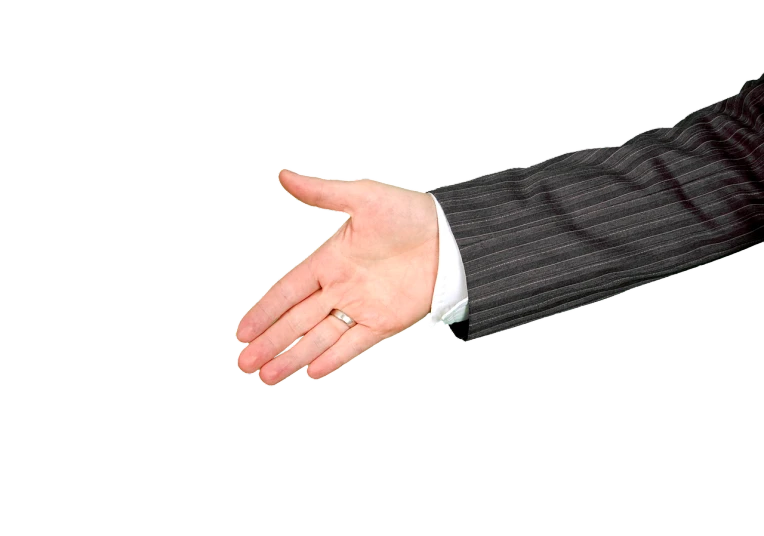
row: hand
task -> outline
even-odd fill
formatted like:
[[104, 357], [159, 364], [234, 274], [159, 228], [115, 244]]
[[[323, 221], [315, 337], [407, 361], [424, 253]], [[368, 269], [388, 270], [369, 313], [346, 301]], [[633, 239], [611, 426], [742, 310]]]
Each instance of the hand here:
[[[431, 196], [365, 179], [351, 182], [318, 179], [283, 170], [278, 176], [282, 185], [293, 196], [309, 205], [345, 212], [351, 216], [328, 241], [274, 285], [240, 322], [236, 338], [249, 344], [239, 356], [239, 367], [249, 374], [259, 369], [261, 379], [268, 384], [276, 384], [307, 364], [309, 376], [320, 379], [380, 341], [405, 329], [421, 319], [430, 311], [438, 265], [438, 229], [436, 207]], [[358, 323], [352, 328], [329, 314], [334, 307], [343, 311]], [[288, 351], [278, 355], [302, 335], [301, 340]]]

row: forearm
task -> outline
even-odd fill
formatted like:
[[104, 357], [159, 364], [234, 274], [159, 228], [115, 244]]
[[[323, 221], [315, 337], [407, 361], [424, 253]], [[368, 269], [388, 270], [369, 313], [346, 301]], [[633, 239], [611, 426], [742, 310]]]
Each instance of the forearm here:
[[656, 129], [643, 133], [619, 147], [587, 150], [563, 155], [526, 169], [512, 169], [432, 191], [443, 209], [459, 247], [466, 274], [469, 300], [469, 319], [451, 326], [464, 339], [475, 338], [617, 294], [633, 287], [718, 259], [764, 240], [764, 77], [747, 83], [738, 95], [693, 113], [671, 129]]

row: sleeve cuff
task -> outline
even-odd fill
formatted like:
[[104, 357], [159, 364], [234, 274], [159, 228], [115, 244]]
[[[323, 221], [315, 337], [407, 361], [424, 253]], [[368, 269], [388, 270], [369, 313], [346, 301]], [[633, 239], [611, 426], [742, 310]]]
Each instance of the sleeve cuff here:
[[438, 269], [431, 308], [431, 320], [433, 324], [441, 321], [447, 324], [451, 324], [465, 320], [469, 316], [466, 274], [459, 249], [446, 217], [437, 199], [430, 193], [435, 203], [437, 212], [439, 236], [439, 256]]

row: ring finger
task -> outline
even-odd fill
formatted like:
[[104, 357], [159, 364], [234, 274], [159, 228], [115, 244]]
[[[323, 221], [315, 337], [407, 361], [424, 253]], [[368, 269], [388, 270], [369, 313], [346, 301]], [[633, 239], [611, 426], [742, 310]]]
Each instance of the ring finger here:
[[344, 333], [350, 329], [344, 322], [330, 315], [324, 319], [304, 336], [290, 349], [262, 366], [260, 370], [260, 377], [265, 384], [273, 385], [283, 380], [301, 368], [307, 365], [337, 342]]

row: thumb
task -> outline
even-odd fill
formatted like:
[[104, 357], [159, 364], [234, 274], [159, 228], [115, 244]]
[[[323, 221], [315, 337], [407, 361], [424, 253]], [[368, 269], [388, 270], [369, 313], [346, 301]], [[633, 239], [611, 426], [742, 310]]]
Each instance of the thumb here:
[[292, 196], [309, 205], [331, 210], [342, 211], [349, 213], [355, 205], [358, 198], [357, 189], [354, 181], [346, 181], [328, 180], [301, 175], [285, 169], [279, 173], [279, 179], [282, 185]]

